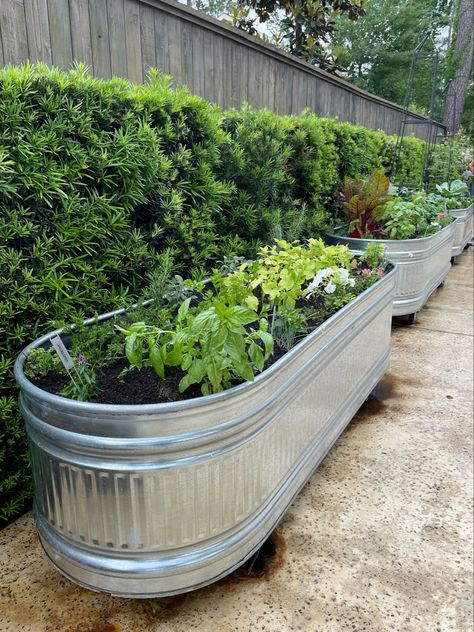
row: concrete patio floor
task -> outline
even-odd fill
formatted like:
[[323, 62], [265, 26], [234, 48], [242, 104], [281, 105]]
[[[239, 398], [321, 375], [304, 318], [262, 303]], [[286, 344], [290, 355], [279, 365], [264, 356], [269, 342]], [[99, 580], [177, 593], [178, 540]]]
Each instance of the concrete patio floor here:
[[282, 521], [280, 530], [287, 544], [284, 562], [270, 580], [235, 582], [215, 585], [163, 604], [114, 598], [76, 587], [52, 568], [40, 549], [30, 512], [0, 533], [0, 631], [67, 632], [209, 632], [380, 632], [468, 632], [472, 630], [472, 574], [473, 304], [473, 248], [460, 255], [443, 288], [433, 296], [413, 327], [394, 326], [392, 368], [379, 389], [380, 399], [367, 402], [345, 431]]

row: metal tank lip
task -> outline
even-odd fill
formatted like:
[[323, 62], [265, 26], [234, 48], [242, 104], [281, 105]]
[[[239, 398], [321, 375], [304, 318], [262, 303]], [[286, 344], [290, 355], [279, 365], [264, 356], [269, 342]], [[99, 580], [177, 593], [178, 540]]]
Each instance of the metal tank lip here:
[[455, 227], [456, 219], [453, 217], [453, 221], [448, 225], [444, 227], [440, 230], [428, 236], [405, 239], [387, 239], [365, 238], [359, 238], [338, 234], [338, 230], [343, 230], [346, 226], [337, 227], [332, 229], [334, 231], [326, 233], [327, 237], [337, 240], [343, 240], [349, 242], [359, 243], [392, 244], [396, 245], [403, 244], [422, 244], [433, 240], [434, 238], [447, 233]]
[[[247, 381], [218, 393], [174, 402], [165, 402], [149, 404], [113, 404], [89, 402], [82, 402], [51, 393], [34, 385], [25, 375], [23, 369], [30, 350], [37, 348], [48, 342], [52, 336], [64, 334], [64, 327], [54, 330], [38, 338], [23, 349], [19, 354], [14, 365], [14, 375], [22, 393], [36, 400], [67, 412], [82, 412], [87, 415], [95, 413], [105, 413], [109, 416], [119, 415], [165, 413], [197, 408], [224, 402], [243, 392], [258, 388], [263, 382], [268, 380], [283, 367], [288, 360], [298, 355], [301, 348], [311, 340], [320, 335], [343, 315], [351, 311], [359, 298], [370, 296], [385, 279], [390, 279], [396, 275], [398, 265], [390, 261], [391, 268], [383, 278], [349, 302], [304, 338], [269, 367], [255, 377], [253, 382]], [[95, 318], [86, 319], [83, 323], [85, 326], [104, 321], [122, 314], [137, 305], [112, 311]]]
[[449, 213], [460, 212], [464, 212], [466, 213], [474, 211], [474, 202], [472, 202], [465, 207], [453, 209], [451, 209], [448, 211]]

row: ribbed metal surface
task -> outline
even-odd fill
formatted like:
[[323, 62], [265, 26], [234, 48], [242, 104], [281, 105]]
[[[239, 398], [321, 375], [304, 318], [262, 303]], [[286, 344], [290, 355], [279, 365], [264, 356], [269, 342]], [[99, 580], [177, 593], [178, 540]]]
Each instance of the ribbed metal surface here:
[[231, 571], [253, 553], [279, 521], [290, 503], [386, 370], [390, 351], [390, 330], [395, 271], [391, 272], [305, 339], [253, 381], [219, 394], [176, 403], [135, 406], [117, 406], [75, 402], [44, 392], [27, 381], [23, 373], [24, 353], [14, 367], [21, 390], [20, 402], [30, 440], [35, 491], [35, 516], [44, 548], [55, 565], [67, 576], [83, 585], [121, 595], [134, 596], [166, 595], [197, 588]]
[[335, 234], [326, 235], [326, 242], [333, 244], [346, 244], [352, 253], [361, 254], [370, 243], [383, 244], [385, 248], [387, 258], [397, 265], [397, 277], [393, 305], [393, 315], [397, 316], [415, 313], [421, 309], [432, 293], [445, 278], [451, 266], [450, 261], [457, 221], [451, 224], [432, 236], [417, 239], [397, 240], [379, 240], [351, 238]]
[[457, 209], [450, 211], [451, 215], [456, 218], [456, 224], [453, 247], [451, 253], [453, 257], [457, 256], [462, 253], [466, 245], [469, 243], [473, 236], [474, 232], [474, 203], [471, 203], [469, 206], [463, 209]]

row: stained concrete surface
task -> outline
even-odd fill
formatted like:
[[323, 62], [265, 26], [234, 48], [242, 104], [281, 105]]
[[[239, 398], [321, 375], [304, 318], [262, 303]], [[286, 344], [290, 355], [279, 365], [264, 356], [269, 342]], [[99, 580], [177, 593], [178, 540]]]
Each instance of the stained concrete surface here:
[[52, 568], [41, 551], [30, 514], [25, 515], [0, 534], [0, 630], [44, 632], [191, 632], [291, 632], [399, 631], [408, 632], [468, 632], [472, 630], [472, 549], [473, 313], [473, 249], [461, 254], [445, 284], [430, 300], [414, 326], [393, 328], [393, 355], [390, 373], [379, 389], [379, 397], [364, 406], [345, 431], [282, 521], [280, 529], [287, 543], [286, 561], [269, 581], [253, 581], [212, 586], [188, 595], [185, 599], [158, 603], [114, 598], [76, 587]]

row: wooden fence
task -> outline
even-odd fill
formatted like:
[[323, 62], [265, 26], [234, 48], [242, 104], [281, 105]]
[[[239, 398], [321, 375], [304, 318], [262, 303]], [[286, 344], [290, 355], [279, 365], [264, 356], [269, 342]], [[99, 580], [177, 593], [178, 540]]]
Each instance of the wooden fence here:
[[[310, 65], [233, 27], [170, 0], [0, 0], [0, 65], [42, 60], [48, 64], [68, 68], [74, 60], [86, 62], [95, 76], [106, 78], [116, 75], [138, 82], [145, 81], [148, 67], [156, 67], [173, 76], [176, 85], [188, 85], [190, 90], [224, 107], [239, 106], [246, 101], [255, 106], [268, 108], [280, 114], [299, 113], [307, 107], [321, 116], [338, 116], [341, 121], [349, 121], [391, 133], [398, 133], [402, 112], [402, 108]], [[413, 133], [425, 138], [426, 125], [413, 125]], [[413, 118], [421, 121], [424, 117], [413, 113]]]

